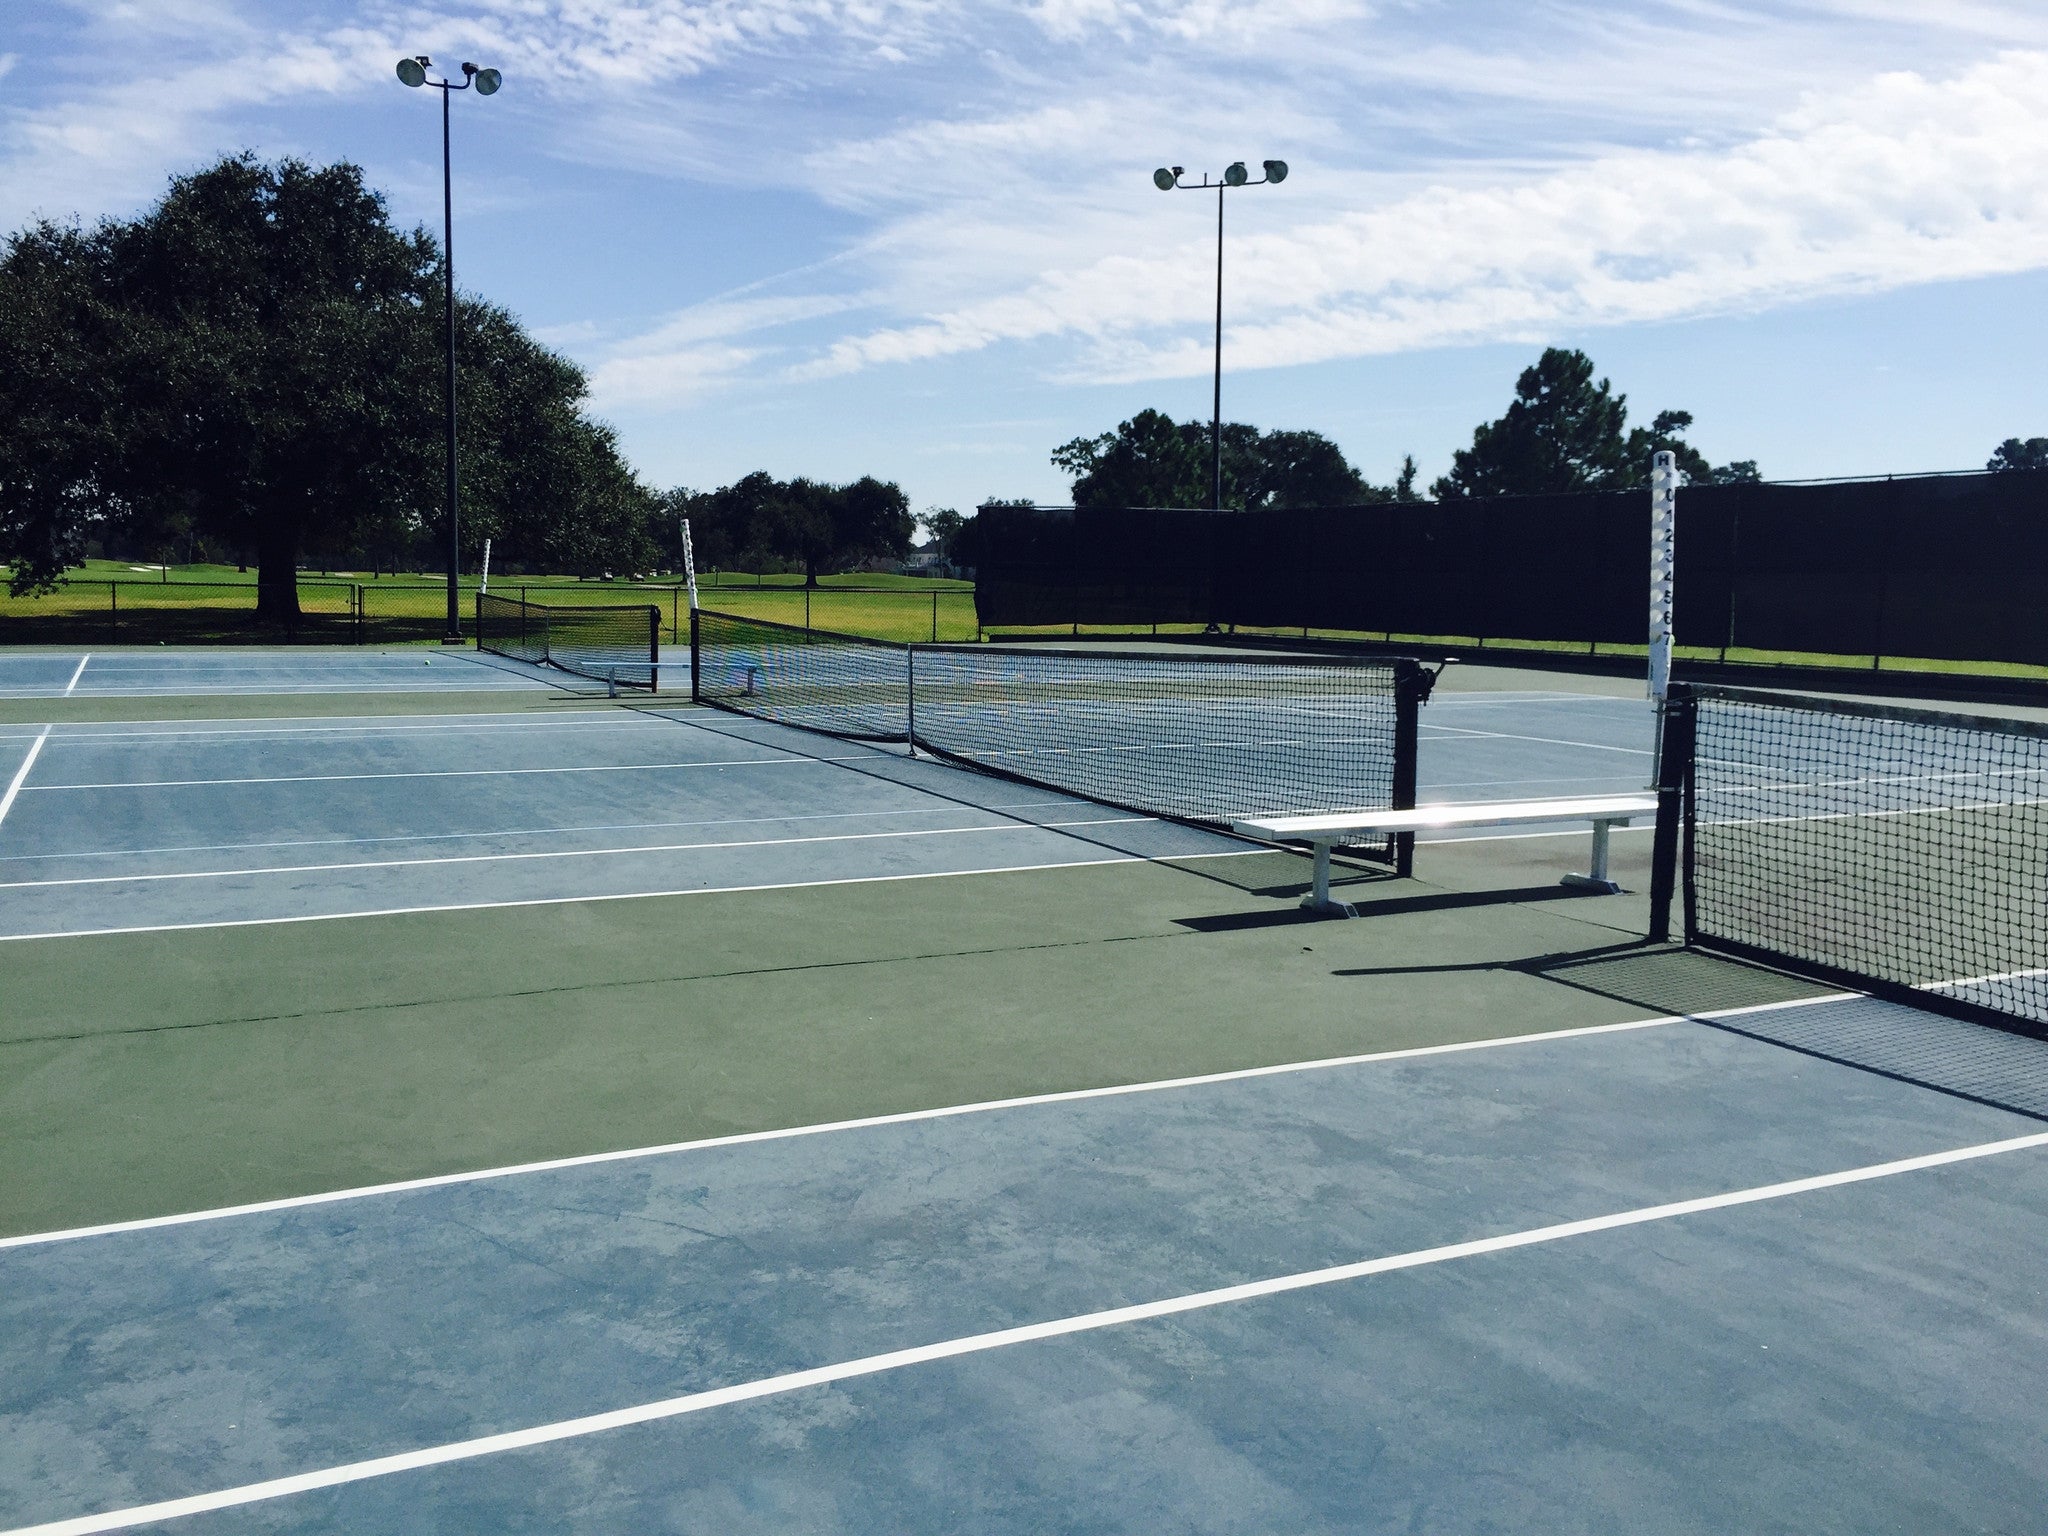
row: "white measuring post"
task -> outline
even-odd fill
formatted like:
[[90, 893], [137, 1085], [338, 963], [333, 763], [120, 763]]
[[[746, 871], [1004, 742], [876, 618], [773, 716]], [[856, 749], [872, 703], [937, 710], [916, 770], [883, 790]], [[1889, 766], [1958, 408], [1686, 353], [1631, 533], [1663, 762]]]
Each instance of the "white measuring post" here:
[[487, 537], [484, 542], [481, 573], [480, 588], [481, 592], [487, 593], [491, 550], [491, 540]]
[[1674, 452], [1662, 450], [1654, 455], [1651, 506], [1651, 558], [1649, 628], [1649, 696], [1661, 705], [1668, 695], [1673, 639], [1672, 621], [1675, 566], [1675, 507], [1679, 476]]
[[680, 521], [681, 540], [690, 609], [694, 612], [700, 608], [689, 519], [683, 517]]
[[1673, 603], [1675, 576], [1675, 519], [1678, 476], [1675, 453], [1667, 450], [1654, 454], [1651, 502], [1651, 559], [1648, 640], [1648, 692], [1656, 712], [1651, 784], [1660, 783], [1665, 714], [1671, 675], [1673, 640]]

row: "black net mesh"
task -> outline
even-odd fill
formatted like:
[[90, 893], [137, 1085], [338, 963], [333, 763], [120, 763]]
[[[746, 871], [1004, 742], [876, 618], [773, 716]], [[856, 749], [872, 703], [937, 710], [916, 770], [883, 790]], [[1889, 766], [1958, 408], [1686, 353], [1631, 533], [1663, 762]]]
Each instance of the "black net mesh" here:
[[[1422, 676], [1415, 662], [918, 645], [907, 647], [702, 611], [695, 616], [695, 697], [703, 703], [844, 738], [905, 742], [964, 766], [1148, 814], [1212, 825], [1255, 817], [1413, 804], [1415, 721]], [[1355, 851], [1392, 856], [1391, 838], [1356, 842]]]
[[879, 741], [905, 741], [908, 733], [908, 651], [900, 645], [701, 610], [693, 613], [693, 694], [697, 701], [780, 723], [846, 738]]
[[1680, 692], [1679, 707], [1690, 711], [1691, 757], [1685, 866], [1688, 940], [2037, 1032], [2048, 1029], [2048, 725], [1700, 687]]
[[544, 605], [483, 593], [476, 600], [477, 648], [514, 659], [553, 666], [578, 675], [628, 686], [656, 689], [658, 682], [660, 612], [652, 605]]
[[[1221, 824], [1260, 816], [1393, 807], [1397, 802], [1402, 677], [1414, 664], [1162, 653], [918, 646], [913, 655], [915, 738], [920, 747], [969, 766], [1119, 806], [1188, 821]], [[1359, 851], [1388, 852], [1391, 840], [1380, 838], [1354, 844]]]

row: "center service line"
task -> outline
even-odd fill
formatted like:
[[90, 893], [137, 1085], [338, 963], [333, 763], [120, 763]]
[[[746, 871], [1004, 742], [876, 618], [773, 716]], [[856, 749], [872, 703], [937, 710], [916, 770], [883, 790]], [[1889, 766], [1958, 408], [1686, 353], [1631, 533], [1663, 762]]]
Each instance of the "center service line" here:
[[52, 728], [46, 724], [31, 744], [25, 757], [4, 793], [0, 795], [0, 823], [4, 823], [6, 817], [18, 796]]
[[1085, 1333], [1383, 1274], [1844, 1186], [2048, 1145], [2048, 1131], [1884, 1163], [1404, 1253], [913, 1347], [568, 1420], [390, 1455], [203, 1494], [15, 1529], [0, 1536], [88, 1536], [568, 1440], [919, 1365], [1036, 1341]]

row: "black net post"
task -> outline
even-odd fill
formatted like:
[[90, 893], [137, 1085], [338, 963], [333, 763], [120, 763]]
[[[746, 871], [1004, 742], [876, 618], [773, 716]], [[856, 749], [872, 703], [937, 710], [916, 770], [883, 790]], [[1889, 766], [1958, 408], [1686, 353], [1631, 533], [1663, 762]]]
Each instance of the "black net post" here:
[[[1394, 752], [1390, 810], [1412, 809], [1416, 805], [1419, 746], [1419, 712], [1429, 685], [1418, 663], [1406, 661], [1397, 664]], [[1412, 875], [1415, 833], [1405, 832], [1395, 835], [1393, 851], [1396, 874], [1404, 879]]]
[[691, 696], [694, 703], [702, 703], [701, 668], [701, 650], [699, 634], [699, 611], [694, 605], [691, 612], [690, 642]]
[[1651, 917], [1648, 938], [1663, 943], [1670, 940], [1670, 918], [1678, 867], [1684, 788], [1690, 776], [1693, 756], [1695, 710], [1689, 687], [1672, 683], [1660, 715], [1657, 780], [1655, 786], [1658, 799], [1650, 896]]
[[661, 626], [658, 605], [650, 604], [647, 609], [648, 625], [648, 648], [649, 692], [659, 692], [659, 643]]

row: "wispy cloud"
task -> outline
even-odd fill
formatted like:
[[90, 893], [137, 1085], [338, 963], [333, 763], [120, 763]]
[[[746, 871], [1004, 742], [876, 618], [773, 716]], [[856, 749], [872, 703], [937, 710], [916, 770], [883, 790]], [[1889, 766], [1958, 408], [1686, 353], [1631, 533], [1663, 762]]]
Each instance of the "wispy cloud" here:
[[[1666, 320], [1849, 292], [2031, 269], [2048, 253], [2048, 106], [2037, 89], [2048, 55], [2016, 52], [1943, 81], [1890, 73], [1853, 92], [1807, 101], [1766, 132], [1727, 149], [1625, 150], [1544, 174], [1428, 188], [1378, 206], [1231, 241], [1233, 366], [1272, 367], [1460, 342], [1530, 339], [1570, 327]], [[1113, 381], [1200, 373], [1210, 365], [1207, 338], [1195, 334], [1207, 312], [1213, 250], [1184, 243], [1157, 257], [1109, 257], [940, 314], [840, 339], [797, 371], [814, 377], [1064, 334], [1088, 344], [1084, 378]]]
[[[1072, 344], [1063, 378], [1113, 382], [1200, 372], [1214, 251], [1199, 200], [1151, 192], [1145, 176], [1162, 159], [1202, 169], [1276, 153], [1297, 166], [1288, 186], [1233, 201], [1229, 278], [1233, 364], [1265, 367], [1770, 306], [1792, 300], [2026, 269], [2048, 252], [2048, 124], [2035, 83], [2048, 63], [2048, 12], [2029, 0], [1642, 0], [1624, 9], [1598, 0], [1036, 0], [1022, 8], [965, 0], [321, 0], [282, 12], [250, 0], [73, 0], [77, 47], [33, 72], [38, 89], [0, 107], [0, 217], [133, 207], [173, 172], [244, 142], [243, 125], [392, 88], [390, 58], [416, 47], [475, 51], [517, 83], [493, 110], [525, 136], [525, 160], [656, 182], [775, 192], [815, 211], [820, 240], [784, 253], [769, 235], [754, 291], [676, 311], [650, 301], [551, 332], [589, 365], [599, 400], [642, 405], [699, 398], [710, 384], [767, 388], [1055, 339]], [[499, 178], [495, 197], [523, 196], [518, 178]]]

